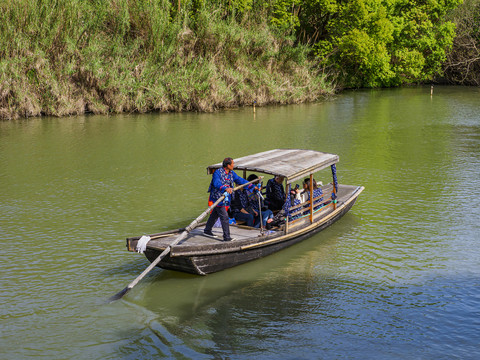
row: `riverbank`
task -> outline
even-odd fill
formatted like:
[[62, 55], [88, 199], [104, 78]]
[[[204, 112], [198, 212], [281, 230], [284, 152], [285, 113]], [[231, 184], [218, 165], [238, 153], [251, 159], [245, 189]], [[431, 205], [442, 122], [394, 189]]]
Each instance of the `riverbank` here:
[[307, 58], [308, 47], [295, 45], [293, 39], [274, 33], [265, 21], [239, 22], [233, 18], [225, 20], [220, 13], [203, 10], [195, 15], [195, 22], [187, 16], [171, 18], [171, 9], [157, 3], [146, 6], [144, 2], [124, 4], [125, 8], [113, 8], [96, 4], [94, 13], [91, 5], [79, 1], [55, 6], [45, 2], [37, 6], [27, 1], [20, 5], [11, 4], [3, 10], [2, 17], [17, 27], [1, 30], [9, 33], [11, 41], [1, 40], [0, 73], [0, 120], [45, 115], [64, 116], [88, 113], [103, 114], [128, 112], [173, 111], [213, 111], [217, 109], [251, 105], [286, 104], [314, 101], [334, 92], [334, 88]]
[[[443, 4], [430, 2], [419, 10], [428, 21], [410, 22], [410, 17], [423, 16], [396, 11], [404, 5], [398, 0], [388, 7], [362, 3], [348, 4], [337, 1], [327, 9], [315, 2], [298, 3], [237, 1], [221, 2], [197, 0], [178, 2], [142, 0], [116, 0], [101, 2], [86, 2], [82, 0], [22, 0], [1, 2], [0, 7], [0, 121], [41, 115], [57, 116], [81, 115], [85, 113], [104, 114], [187, 111], [211, 112], [220, 109], [256, 105], [304, 103], [319, 100], [343, 88], [386, 87], [436, 82], [469, 85], [480, 85], [479, 36], [475, 26], [480, 10], [480, 0], [467, 0], [455, 10], [458, 0]], [[324, 10], [329, 16], [316, 16]]]

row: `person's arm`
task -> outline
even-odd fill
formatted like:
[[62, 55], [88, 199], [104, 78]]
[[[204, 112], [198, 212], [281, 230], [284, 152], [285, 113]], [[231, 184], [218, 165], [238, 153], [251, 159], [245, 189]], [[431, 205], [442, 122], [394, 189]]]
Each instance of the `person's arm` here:
[[242, 185], [248, 183], [248, 181], [239, 176], [233, 171], [232, 170], [233, 181], [238, 185]]
[[301, 203], [302, 199], [301, 194], [300, 195], [300, 190], [296, 189], [298, 190], [295, 190], [295, 199], [299, 200]]

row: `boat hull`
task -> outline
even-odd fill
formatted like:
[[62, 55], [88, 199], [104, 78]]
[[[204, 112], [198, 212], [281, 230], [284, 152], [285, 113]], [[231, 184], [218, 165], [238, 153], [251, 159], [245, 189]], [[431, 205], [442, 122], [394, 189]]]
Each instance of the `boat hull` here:
[[[274, 238], [266, 242], [243, 247], [239, 249], [228, 252], [203, 254], [184, 256], [177, 256], [170, 254], [159, 262], [158, 267], [165, 269], [180, 271], [195, 274], [204, 275], [216, 272], [267, 256], [304, 240], [323, 230], [344, 216], [352, 207], [355, 204], [357, 197], [353, 197], [349, 203], [335, 211], [325, 220], [320, 219], [317, 223], [312, 224], [304, 228], [293, 231], [289, 234], [279, 237], [278, 241]], [[160, 255], [161, 251], [155, 249], [147, 248], [145, 254], [148, 260], [152, 262]]]

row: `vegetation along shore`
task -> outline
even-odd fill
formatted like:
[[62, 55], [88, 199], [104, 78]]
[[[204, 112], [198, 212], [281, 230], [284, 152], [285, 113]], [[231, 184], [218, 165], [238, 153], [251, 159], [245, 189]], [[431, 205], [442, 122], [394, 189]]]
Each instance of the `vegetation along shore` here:
[[268, 0], [175, 0], [0, 0], [0, 120], [43, 115], [64, 116], [89, 112], [98, 114], [159, 111], [213, 111], [217, 109], [248, 105], [285, 104], [314, 101], [344, 88], [387, 87], [436, 81], [480, 86], [480, 0], [443, 0], [439, 1], [419, 0]]

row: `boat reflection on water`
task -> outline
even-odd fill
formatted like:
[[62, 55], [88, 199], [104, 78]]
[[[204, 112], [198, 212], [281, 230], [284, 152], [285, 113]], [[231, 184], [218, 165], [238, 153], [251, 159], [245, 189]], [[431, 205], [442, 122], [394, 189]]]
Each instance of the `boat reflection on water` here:
[[338, 280], [322, 272], [322, 267], [336, 261], [338, 241], [356, 224], [355, 217], [350, 215], [344, 219], [347, 223], [344, 227], [338, 224], [306, 241], [265, 258], [206, 276], [200, 276], [165, 270], [144, 283], [135, 295], [128, 298], [127, 303], [144, 323], [144, 329], [129, 334], [130, 346], [120, 349], [123, 355], [135, 348], [137, 352], [156, 354], [160, 351], [167, 357], [176, 357], [175, 352], [182, 346], [182, 355], [189, 353], [189, 358], [203, 357], [206, 352], [224, 358], [240, 348], [257, 352], [262, 341], [277, 341], [286, 335], [292, 323], [294, 327], [313, 313], [323, 312], [331, 306], [329, 298], [337, 293]]
[[182, 355], [190, 354], [189, 358], [202, 358], [207, 353], [224, 358], [234, 351], [232, 346], [255, 352], [261, 351], [262, 341], [275, 341], [284, 338], [284, 346], [291, 341], [290, 330], [298, 331], [295, 326], [313, 321], [318, 317], [328, 320], [335, 314], [336, 299], [342, 287], [342, 279], [335, 276], [343, 241], [349, 241], [359, 222], [354, 213], [350, 213], [342, 221], [315, 235], [308, 241], [302, 242], [267, 257], [206, 276], [201, 276], [162, 269], [156, 276], [149, 277], [124, 302], [143, 325], [142, 329], [128, 331], [129, 344], [118, 349], [124, 355], [152, 354], [157, 356], [160, 351], [166, 357], [178, 357], [175, 351], [182, 347]]

